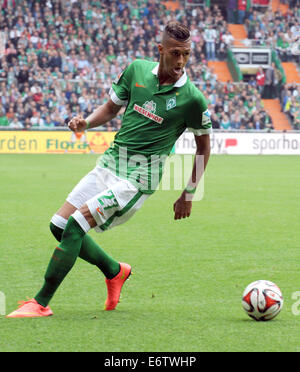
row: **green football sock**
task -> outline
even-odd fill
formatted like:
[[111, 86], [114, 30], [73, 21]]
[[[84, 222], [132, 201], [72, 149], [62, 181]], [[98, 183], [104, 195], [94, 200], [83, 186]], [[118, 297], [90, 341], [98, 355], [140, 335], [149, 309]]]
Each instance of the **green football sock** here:
[[62, 237], [64, 229], [61, 228], [57, 226], [51, 222], [50, 223], [50, 229], [52, 233], [58, 242], [61, 242]]
[[57, 289], [73, 266], [79, 254], [83, 238], [85, 233], [73, 217], [71, 216], [69, 219], [63, 234], [61, 243], [56, 248], [50, 261], [45, 276], [44, 285], [35, 297], [36, 301], [43, 306], [47, 306]]
[[115, 260], [102, 249], [89, 235], [85, 235], [82, 243], [80, 252], [79, 257], [84, 260], [96, 266], [100, 269], [107, 279], [111, 279], [117, 275], [120, 271], [120, 267], [119, 263]]
[[[86, 261], [91, 264], [96, 266], [100, 269], [107, 279], [111, 279], [116, 276], [119, 272], [120, 268], [119, 263], [115, 260], [102, 249], [90, 236], [86, 234], [83, 239], [79, 255], [80, 258]], [[58, 227], [51, 222], [50, 225], [50, 229], [53, 234], [58, 241], [60, 241], [64, 230]]]

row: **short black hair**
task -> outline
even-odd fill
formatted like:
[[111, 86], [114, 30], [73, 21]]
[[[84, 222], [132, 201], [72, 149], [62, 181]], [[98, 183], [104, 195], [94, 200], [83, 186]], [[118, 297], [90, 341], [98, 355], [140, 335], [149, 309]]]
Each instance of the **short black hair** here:
[[171, 21], [166, 24], [164, 31], [164, 34], [178, 41], [185, 42], [189, 40], [190, 38], [190, 31], [188, 27], [176, 21]]

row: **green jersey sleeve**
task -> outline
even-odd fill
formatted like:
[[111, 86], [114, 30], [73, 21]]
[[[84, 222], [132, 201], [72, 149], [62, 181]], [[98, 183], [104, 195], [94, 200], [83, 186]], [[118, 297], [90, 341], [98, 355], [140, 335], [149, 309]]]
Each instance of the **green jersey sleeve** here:
[[122, 105], [126, 105], [130, 95], [130, 89], [132, 78], [134, 67], [134, 63], [132, 63], [121, 73], [113, 83], [109, 93], [110, 97], [115, 104], [122, 106]]
[[205, 98], [201, 92], [196, 88], [191, 95], [190, 103], [187, 112], [185, 120], [186, 124], [188, 130], [198, 136], [205, 134], [209, 134], [212, 133], [212, 125], [209, 111], [206, 103]]

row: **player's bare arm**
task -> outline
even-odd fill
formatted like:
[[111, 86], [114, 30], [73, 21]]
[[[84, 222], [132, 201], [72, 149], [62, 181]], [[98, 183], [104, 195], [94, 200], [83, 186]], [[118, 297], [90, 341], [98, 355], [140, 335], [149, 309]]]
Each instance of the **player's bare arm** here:
[[89, 128], [94, 128], [104, 124], [116, 117], [122, 106], [116, 105], [113, 101], [109, 99], [106, 103], [100, 106], [91, 114], [85, 119], [80, 115], [76, 116], [69, 121], [68, 125], [71, 131], [77, 132], [81, 132]]
[[[178, 200], [174, 203], [173, 207], [174, 211], [174, 218], [175, 220], [184, 218], [189, 217], [191, 213], [192, 205], [193, 194], [188, 190], [194, 190], [196, 189], [203, 174], [202, 170], [204, 171], [208, 162], [210, 155], [210, 136], [207, 134], [199, 136], [195, 136], [196, 148], [196, 155], [194, 161], [192, 173], [188, 183], [185, 189], [182, 193]], [[203, 162], [203, 167], [202, 164], [198, 163]]]

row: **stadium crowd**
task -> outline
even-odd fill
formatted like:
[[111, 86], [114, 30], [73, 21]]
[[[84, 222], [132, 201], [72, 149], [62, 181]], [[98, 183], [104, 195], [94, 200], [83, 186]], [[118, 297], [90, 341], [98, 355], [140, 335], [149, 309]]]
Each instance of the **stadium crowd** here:
[[291, 2], [289, 8], [285, 14], [279, 9], [274, 12], [269, 8], [265, 8], [265, 11], [261, 11], [255, 8], [251, 8], [245, 20], [245, 24], [249, 38], [244, 42], [251, 40], [253, 45], [264, 46], [268, 46], [277, 51], [279, 57], [282, 62], [293, 61], [300, 64], [300, 21], [300, 2]]
[[[193, 52], [186, 72], [206, 96], [215, 128], [227, 129], [272, 129], [271, 119], [263, 109], [261, 98], [262, 91], [257, 78], [253, 79], [247, 84], [221, 84], [208, 64], [209, 60], [225, 60], [228, 47], [233, 41], [227, 29], [227, 23], [218, 6], [182, 8], [174, 12], [167, 9], [162, 1], [150, 0], [82, 1], [68, 0], [0, 0], [0, 126], [23, 129], [63, 127], [73, 115], [81, 113], [84, 117], [108, 99], [107, 93], [113, 81], [125, 67], [136, 58], [158, 60], [157, 44], [163, 26], [166, 21], [174, 18], [189, 25], [191, 31]], [[270, 24], [269, 12], [265, 12], [263, 16], [255, 10], [250, 14], [246, 14], [250, 34], [251, 26], [259, 24], [261, 29]], [[102, 129], [107, 130], [118, 130], [121, 123], [120, 115]], [[289, 105], [282, 99], [287, 107], [291, 107], [296, 101], [299, 107], [299, 96], [292, 92], [293, 101]], [[274, 25], [285, 23], [284, 33], [287, 29], [288, 19], [275, 19]], [[291, 17], [299, 16], [299, 10], [297, 6]], [[295, 115], [294, 109], [290, 116], [294, 120]]]
[[300, 85], [295, 84], [289, 85], [285, 84], [282, 90], [281, 89], [280, 97], [282, 109], [285, 114], [289, 117], [293, 125], [293, 129], [300, 130]]

